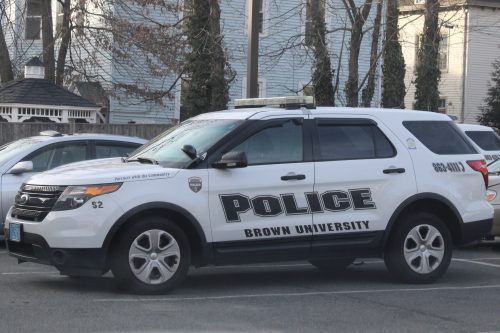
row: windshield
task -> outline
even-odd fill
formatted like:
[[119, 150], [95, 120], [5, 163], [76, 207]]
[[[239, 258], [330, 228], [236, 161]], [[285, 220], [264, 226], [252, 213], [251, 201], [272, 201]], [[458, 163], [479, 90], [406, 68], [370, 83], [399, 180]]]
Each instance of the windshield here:
[[43, 141], [41, 141], [28, 138], [27, 139], [23, 139], [11, 142], [0, 147], [0, 166], [2, 166], [10, 160], [15, 156], [22, 152], [27, 150], [33, 146]]
[[243, 122], [243, 120], [232, 120], [209, 119], [205, 120], [189, 120], [169, 130], [142, 146], [131, 155], [127, 160], [133, 160], [139, 158], [150, 158], [156, 160], [162, 167], [182, 168], [192, 160], [181, 151], [182, 145], [192, 145], [196, 150], [198, 155], [202, 155], [206, 151], [219, 140], [233, 130]]

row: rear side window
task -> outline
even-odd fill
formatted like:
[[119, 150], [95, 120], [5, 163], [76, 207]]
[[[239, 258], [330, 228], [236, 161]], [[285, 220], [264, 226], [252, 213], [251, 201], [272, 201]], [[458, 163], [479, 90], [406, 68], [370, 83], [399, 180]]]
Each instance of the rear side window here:
[[141, 146], [140, 144], [127, 144], [123, 143], [103, 142], [96, 142], [96, 159], [108, 158], [119, 157], [127, 157], [127, 154], [131, 153]]
[[319, 122], [317, 127], [319, 138], [319, 148], [316, 152], [316, 160], [340, 160], [361, 159], [384, 158], [391, 157], [396, 154], [392, 145], [378, 127], [373, 125], [340, 125], [324, 123]]
[[477, 152], [466, 142], [466, 138], [460, 134], [460, 130], [455, 128], [456, 125], [451, 121], [404, 121], [403, 124], [419, 141], [435, 154], [444, 155], [467, 154], [474, 154]]
[[495, 132], [491, 131], [466, 131], [467, 136], [473, 141], [482, 149], [486, 151], [496, 151], [500, 150], [500, 138]]

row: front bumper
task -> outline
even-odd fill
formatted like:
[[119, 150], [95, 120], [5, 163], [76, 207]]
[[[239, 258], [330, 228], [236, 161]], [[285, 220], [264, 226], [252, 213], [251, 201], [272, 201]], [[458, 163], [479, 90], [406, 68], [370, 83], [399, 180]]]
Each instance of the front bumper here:
[[464, 245], [480, 239], [487, 236], [491, 232], [493, 224], [493, 218], [483, 220], [464, 223], [461, 226], [461, 232], [462, 232], [460, 244], [457, 245]]
[[[9, 255], [18, 259], [20, 263], [27, 261], [42, 264], [55, 266], [63, 275], [92, 276], [100, 276], [107, 272], [106, 263], [107, 248], [94, 248], [90, 249], [78, 248], [51, 248], [42, 236], [35, 234], [24, 232], [22, 235], [22, 242], [13, 242], [6, 237], [6, 244]], [[9, 236], [9, 230], [5, 228], [5, 234]]]

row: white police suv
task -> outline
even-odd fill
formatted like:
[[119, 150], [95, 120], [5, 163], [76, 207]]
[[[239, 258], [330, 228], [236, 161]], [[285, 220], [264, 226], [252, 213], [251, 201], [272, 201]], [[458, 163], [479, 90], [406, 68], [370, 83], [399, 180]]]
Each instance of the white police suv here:
[[23, 184], [7, 217], [6, 230], [9, 254], [19, 260], [53, 265], [64, 275], [101, 275], [110, 270], [122, 285], [133, 292], [145, 294], [164, 294], [180, 284], [191, 265], [200, 266], [295, 260], [307, 260], [319, 269], [334, 270], [344, 268], [360, 257], [383, 257], [390, 272], [403, 281], [414, 283], [430, 283], [441, 277], [450, 265], [452, 246], [468, 243], [488, 234], [492, 226], [493, 209], [485, 197], [488, 175], [483, 157], [447, 116], [434, 113], [396, 110], [313, 107], [310, 97], [284, 97], [261, 99], [236, 100], [237, 110], [207, 113], [188, 120], [150, 141], [128, 158], [85, 162], [61, 167], [32, 177]]
[[476, 145], [476, 149], [483, 154], [488, 164], [489, 164], [496, 160], [500, 159], [500, 137], [493, 128], [485, 126], [470, 124], [456, 124], [472, 141]]

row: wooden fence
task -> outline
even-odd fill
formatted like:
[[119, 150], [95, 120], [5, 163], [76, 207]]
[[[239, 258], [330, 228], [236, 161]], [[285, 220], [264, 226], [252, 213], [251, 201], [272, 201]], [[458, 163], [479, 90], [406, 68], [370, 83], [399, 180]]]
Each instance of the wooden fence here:
[[172, 127], [172, 125], [158, 124], [105, 124], [57, 123], [8, 123], [2, 122], [0, 125], [0, 145], [19, 139], [37, 135], [40, 132], [50, 130], [58, 131], [63, 134], [86, 133], [93, 133], [110, 134], [137, 137], [149, 140], [153, 138]]

